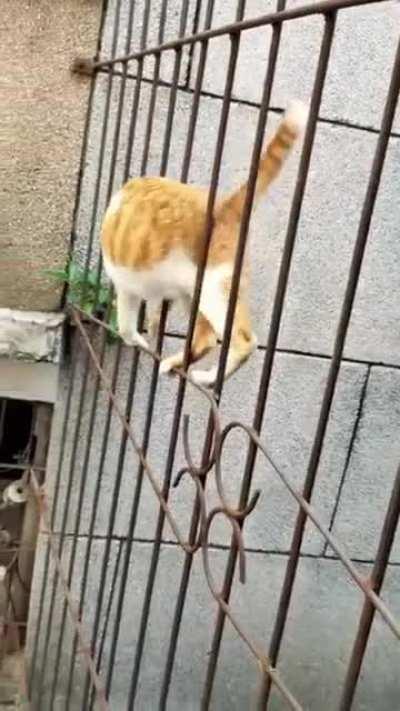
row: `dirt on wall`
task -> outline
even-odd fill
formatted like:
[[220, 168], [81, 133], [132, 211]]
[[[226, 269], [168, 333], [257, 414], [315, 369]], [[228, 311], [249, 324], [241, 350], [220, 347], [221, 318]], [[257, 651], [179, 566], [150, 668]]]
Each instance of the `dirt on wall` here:
[[70, 63], [77, 54], [92, 56], [96, 50], [102, 4], [101, 0], [0, 0], [0, 307], [11, 307], [17, 309], [54, 310], [60, 306], [60, 289], [43, 273], [45, 269], [63, 266], [67, 258], [90, 80], [70, 74]]

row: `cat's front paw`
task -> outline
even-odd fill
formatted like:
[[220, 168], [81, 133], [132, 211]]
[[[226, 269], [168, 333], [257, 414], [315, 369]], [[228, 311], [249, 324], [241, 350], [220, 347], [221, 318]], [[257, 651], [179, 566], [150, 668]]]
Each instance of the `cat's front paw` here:
[[181, 367], [183, 364], [183, 359], [184, 355], [182, 351], [171, 356], [165, 358], [161, 361], [159, 370], [160, 374], [166, 374], [170, 373], [175, 368]]
[[138, 346], [148, 350], [149, 346], [147, 342], [143, 336], [137, 332], [128, 331], [121, 331], [120, 335], [125, 344], [129, 346]]
[[190, 373], [191, 379], [198, 385], [205, 387], [211, 387], [215, 384], [217, 373], [217, 368], [213, 367], [208, 370], [192, 370]]

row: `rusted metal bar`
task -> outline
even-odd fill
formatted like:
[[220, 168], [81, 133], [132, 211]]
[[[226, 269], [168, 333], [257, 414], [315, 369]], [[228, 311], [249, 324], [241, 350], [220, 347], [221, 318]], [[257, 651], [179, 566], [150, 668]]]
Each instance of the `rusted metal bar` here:
[[[123, 602], [126, 590], [126, 584], [132, 546], [132, 540], [136, 522], [144, 466], [140, 465], [137, 475], [134, 500], [127, 537], [127, 543], [124, 558], [123, 570], [113, 636], [107, 675], [107, 690], [110, 691], [114, 667], [114, 659], [120, 628], [121, 615]], [[192, 106], [182, 172], [182, 180], [187, 180], [187, 172], [190, 162], [190, 158], [197, 118], [202, 80], [204, 73], [205, 59], [207, 52], [207, 47], [202, 49], [196, 83], [196, 88]], [[155, 404], [155, 390], [157, 385], [158, 373], [156, 360], [153, 371], [142, 446], [146, 453], [150, 437], [152, 417]], [[158, 56], [157, 58], [154, 73], [154, 80], [150, 102], [145, 145], [142, 163], [142, 172], [145, 172], [151, 131], [148, 126], [152, 124], [152, 111], [155, 101], [156, 90], [155, 85], [159, 72]], [[156, 352], [161, 353], [167, 313], [163, 307], [159, 331]], [[212, 0], [209, 4], [208, 16], [213, 4]], [[169, 134], [166, 133], [166, 141]], [[159, 39], [161, 34], [160, 28]]]
[[[86, 354], [84, 358], [84, 372], [80, 391], [78, 411], [73, 441], [68, 473], [64, 506], [62, 511], [60, 531], [58, 539], [58, 556], [61, 557], [64, 548], [65, 536], [70, 508], [71, 499], [73, 488], [74, 476], [78, 446], [80, 438], [83, 410], [86, 396], [89, 371], [89, 356]], [[41, 659], [41, 666], [38, 685], [38, 706], [41, 707], [45, 685], [45, 678], [48, 673], [49, 668], [48, 661], [50, 650], [50, 640], [53, 627], [53, 618], [55, 613], [58, 587], [61, 582], [59, 579], [59, 569], [56, 567], [52, 583], [52, 590], [49, 605], [44, 644]], [[53, 511], [56, 511], [58, 501], [54, 500]], [[60, 462], [60, 474], [63, 468], [63, 459]]]
[[[339, 711], [350, 711], [353, 701], [368, 641], [376, 610], [376, 606], [367, 595], [365, 599], [359, 622], [358, 630], [348, 666], [342, 696], [339, 707]], [[377, 552], [368, 583], [374, 592], [379, 595], [384, 579], [400, 515], [400, 466], [399, 466], [392, 491], [382, 530]]]
[[[222, 377], [225, 367], [238, 291], [242, 263], [248, 228], [258, 166], [266, 122], [280, 40], [281, 28], [280, 24], [274, 27], [267, 69], [265, 77], [262, 101], [249, 175], [249, 183], [240, 231], [231, 292], [219, 365], [219, 372], [215, 389], [219, 397], [221, 393], [223, 381]], [[180, 627], [185, 602], [191, 573], [192, 561], [192, 556], [189, 552], [185, 558], [172, 628], [170, 643], [161, 694], [161, 707], [165, 705], [167, 697]], [[189, 541], [195, 540], [200, 514], [200, 510], [197, 500], [193, 510], [189, 536]], [[203, 462], [207, 460], [212, 439], [212, 422], [209, 422], [203, 453]], [[277, 9], [282, 9], [285, 0], [279, 0]], [[244, 4], [238, 11], [244, 14]]]
[[[50, 625], [43, 625], [45, 595], [47, 588], [47, 583], [49, 575], [50, 557], [50, 548], [49, 543], [47, 543], [44, 563], [37, 618], [36, 619], [36, 626], [30, 662], [29, 689], [30, 697], [32, 698], [33, 693], [40, 692], [41, 678], [42, 672], [40, 671], [39, 681], [33, 684], [34, 677], [38, 678], [37, 667], [38, 656], [41, 631], [45, 630], [45, 634], [44, 649], [41, 651], [43, 656], [47, 655], [46, 650], [46, 645], [48, 646], [47, 636], [50, 634]], [[75, 377], [78, 355], [76, 348], [72, 356], [70, 378], [66, 401], [64, 418], [61, 435], [57, 470], [55, 475], [54, 488], [54, 499], [50, 521], [51, 528], [53, 528], [56, 519], [58, 506], [60, 499], [61, 476], [64, 459], [66, 442], [66, 438], [73, 393], [75, 382]]]
[[330, 13], [342, 9], [381, 2], [385, 2], [388, 0], [323, 0], [321, 1], [293, 7], [279, 13], [274, 12], [240, 21], [235, 22], [213, 29], [208, 30], [174, 40], [139, 51], [133, 53], [95, 62], [95, 69], [110, 67], [118, 63], [122, 63], [152, 55], [168, 50], [176, 50], [186, 45], [190, 45], [196, 42], [209, 40], [220, 36], [236, 34], [246, 30], [311, 16]]
[[[89, 418], [88, 429], [86, 433], [86, 444], [80, 476], [76, 506], [72, 527], [72, 543], [68, 562], [67, 583], [69, 587], [72, 582], [75, 566], [82, 512], [88, 477], [87, 476], [89, 460], [92, 445], [95, 420], [98, 407], [98, 398], [100, 390], [100, 378], [97, 374], [94, 382], [91, 408]], [[64, 601], [59, 629], [57, 646], [55, 654], [54, 667], [54, 674], [51, 688], [50, 705], [54, 704], [60, 668], [67, 614], [66, 602]], [[108, 430], [110, 426], [112, 411], [112, 404], [110, 403], [108, 409], [102, 444], [102, 455], [100, 459], [101, 464], [103, 463], [108, 441]], [[115, 392], [116, 384], [119, 372], [121, 349], [121, 344], [119, 344], [115, 359], [111, 384], [112, 392]], [[102, 333], [100, 362], [103, 368], [106, 348], [106, 334]], [[71, 658], [72, 667], [70, 680], [72, 683], [73, 673], [73, 660], [76, 649], [77, 637], [75, 636]], [[70, 697], [69, 691], [66, 698]]]
[[96, 690], [98, 704], [101, 711], [111, 711], [106, 699], [104, 690], [95, 669], [93, 661], [90, 654], [90, 650], [85, 640], [84, 632], [70, 590], [59, 556], [58, 547], [55, 542], [54, 537], [49, 518], [49, 508], [46, 496], [36, 477], [34, 470], [30, 471], [30, 480], [38, 505], [43, 526], [43, 531], [47, 535], [50, 549], [54, 564], [58, 572], [58, 577], [62, 586], [63, 592], [74, 627], [80, 643], [80, 651], [85, 660], [86, 667]]
[[[39, 516], [36, 502], [29, 491], [27, 502], [24, 508], [22, 529], [20, 539], [18, 562], [18, 577], [20, 581], [18, 588], [19, 592], [13, 597], [15, 621], [26, 620], [28, 616], [30, 587], [32, 578], [35, 556], [35, 546], [37, 539], [39, 527]], [[52, 406], [45, 404], [36, 404], [35, 413], [34, 431], [36, 440], [33, 467], [39, 480], [43, 481], [50, 436], [52, 412]], [[25, 639], [21, 637], [21, 644], [24, 645]]]
[[[103, 373], [98, 359], [81, 323], [77, 311], [73, 315], [78, 326], [79, 332], [89, 352], [92, 364], [100, 375], [102, 383], [114, 405], [115, 411], [135, 448], [144, 470], [159, 500], [162, 509], [183, 550], [189, 552], [197, 550], [201, 547], [205, 561], [205, 569], [207, 581], [218, 602], [223, 608], [231, 623], [252, 652], [256, 655], [258, 660], [271, 675], [275, 683], [294, 711], [301, 711], [302, 708], [292, 695], [278, 675], [268, 662], [268, 658], [258, 646], [244, 631], [222, 598], [220, 594], [216, 593], [208, 558], [208, 531], [210, 523], [216, 514], [215, 509], [207, 513], [201, 481], [203, 474], [203, 468], [197, 469], [193, 462], [190, 450], [189, 431], [187, 419], [184, 429], [184, 438], [186, 458], [189, 463], [190, 472], [195, 480], [203, 517], [203, 523], [201, 536], [198, 542], [192, 547], [182, 539], [179, 533], [179, 527], [171, 513], [168, 506], [168, 501], [156, 483], [150, 466], [146, 460], [143, 450], [138, 446], [135, 436], [131, 428], [125, 420], [112, 392], [111, 387]], [[179, 374], [206, 396], [216, 417], [214, 425], [217, 441], [219, 441], [220, 433], [216, 404], [213, 404], [212, 396], [203, 388], [192, 381], [189, 374], [178, 370]], [[241, 519], [249, 514], [256, 503], [256, 498], [244, 511], [234, 511], [229, 507], [218, 509], [217, 513], [224, 513], [231, 521], [235, 516]], [[223, 485], [219, 475], [219, 489], [221, 493], [221, 499], [226, 502], [227, 498], [223, 491]], [[156, 360], [160, 360], [160, 355], [154, 351], [145, 351]], [[104, 324], [92, 318], [90, 319], [106, 328], [108, 327]], [[244, 545], [240, 542], [240, 547], [244, 557]], [[239, 530], [237, 535], [241, 535]]]
[[[311, 102], [309, 118], [304, 140], [297, 181], [293, 198], [289, 221], [274, 300], [266, 350], [253, 422], [254, 429], [259, 432], [262, 426], [279, 331], [299, 219], [308, 173], [317, 123], [317, 119], [329, 60], [335, 25], [335, 16], [328, 16], [325, 20], [325, 26]], [[218, 610], [212, 645], [212, 651], [209, 660], [203, 698], [203, 708], [206, 709], [210, 703], [213, 680], [215, 675], [217, 659], [222, 637], [224, 622], [224, 614], [222, 609]], [[257, 452], [257, 448], [251, 440], [248, 451], [240, 496], [240, 505], [245, 505], [250, 489]], [[232, 539], [232, 546], [225, 573], [224, 593], [228, 601], [232, 585], [237, 556], [236, 542]], [[265, 688], [269, 685], [267, 680]]]
[[[321, 532], [373, 606], [377, 608], [400, 640], [400, 625], [394, 619], [370, 585], [358, 572], [332, 535], [319, 521], [318, 516], [313, 508], [292, 486], [287, 476], [282, 473], [271, 458], [255, 431], [240, 423], [231, 423], [221, 432], [216, 421], [217, 442], [214, 459], [216, 468], [216, 477], [221, 506], [208, 512], [202, 482], [202, 469], [194, 466], [190, 449], [189, 424], [186, 418], [184, 430], [184, 440], [185, 456], [188, 463], [188, 470], [195, 482], [202, 520], [201, 535], [198, 543], [202, 550], [205, 573], [208, 585], [219, 606], [262, 667], [264, 674], [271, 678], [291, 708], [300, 711], [302, 707], [289, 691], [272, 665], [270, 660], [259, 645], [250, 638], [238, 622], [225, 600], [224, 591], [219, 591], [214, 583], [208, 555], [208, 534], [212, 521], [216, 515], [225, 515], [231, 523], [241, 559], [241, 576], [244, 581], [245, 569], [245, 552], [239, 524], [249, 515], [256, 504], [257, 492], [247, 507], [235, 509], [229, 506], [222, 479], [221, 459], [224, 442], [231, 431], [239, 427], [245, 430], [252, 441], [268, 460], [301, 507]], [[75, 313], [79, 331], [88, 349], [91, 361], [99, 374], [103, 384], [129, 437], [134, 437], [130, 425], [126, 422], [115, 401], [110, 384], [101, 372], [101, 366], [82, 325], [79, 326], [79, 315]], [[393, 537], [397, 521], [393, 515], [398, 512], [398, 501], [399, 493], [396, 489], [395, 501], [391, 504], [389, 517], [390, 523], [386, 526], [383, 547], [379, 556], [380, 564], [384, 566], [389, 542]], [[151, 481], [151, 473], [143, 452], [140, 448], [138, 454], [143, 460], [144, 471]], [[264, 678], [262, 689], [264, 694], [267, 687], [267, 680]], [[153, 351], [150, 355], [156, 360], [161, 357]], [[164, 498], [163, 504], [167, 514], [168, 504]], [[69, 587], [65, 576], [61, 585]], [[93, 320], [107, 330], [106, 324]], [[190, 376], [185, 372], [182, 376], [190, 380]], [[180, 540], [181, 545], [185, 549], [186, 544]], [[204, 390], [205, 395], [210, 398], [209, 394]], [[59, 559], [58, 549], [56, 553]]]
[[[205, 239], [203, 252], [197, 272], [185, 345], [183, 370], [187, 369], [189, 363], [190, 351], [199, 304], [201, 291], [213, 226], [213, 212], [216, 195], [229, 111], [239, 47], [240, 36], [231, 36], [231, 45], [229, 63], [221, 114], [206, 214]], [[162, 533], [165, 517], [165, 512], [160, 510], [156, 528], [155, 539], [140, 627], [128, 704], [128, 708], [132, 710], [136, 694], [142, 654], [156, 572], [158, 564]], [[170, 439], [170, 443], [163, 485], [163, 495], [168, 498], [178, 437], [186, 384], [185, 379], [180, 379]], [[193, 549], [189, 545], [188, 550]]]
[[[108, 78], [104, 113], [102, 127], [98, 167], [94, 189], [94, 193], [91, 217], [91, 226], [88, 241], [87, 252], [84, 266], [85, 284], [87, 284], [92, 253], [93, 242], [99, 204], [101, 184], [105, 162], [105, 150], [109, 119], [113, 78], [110, 74]], [[75, 431], [73, 447], [71, 456], [67, 489], [67, 496], [62, 517], [61, 530], [59, 541], [59, 551], [61, 555], [64, 542], [64, 538], [69, 510], [77, 448], [79, 442], [82, 413], [86, 395], [87, 380], [89, 371], [89, 357], [86, 352], [80, 395], [78, 416]], [[55, 605], [58, 580], [58, 571], [56, 570], [53, 581], [53, 585], [49, 609], [49, 613], [46, 631], [40, 676], [39, 686], [38, 705], [40, 706], [42, 697], [45, 671], [46, 667]], [[116, 54], [121, 12], [121, 0], [117, 0], [116, 10], [113, 27], [112, 46], [112, 56]], [[81, 305], [86, 299], [86, 288], [82, 289]], [[60, 461], [58, 479], [61, 475], [62, 459]], [[55, 671], [57, 675], [57, 666]]]
[[[306, 501], [310, 501], [318, 469], [319, 463], [342, 357], [343, 350], [360, 273], [371, 221], [382, 172], [391, 129], [397, 105], [400, 88], [400, 42], [399, 42], [378, 140], [361, 215], [340, 316], [335, 339], [334, 347], [316, 431], [313, 443], [303, 490], [303, 496]], [[284, 580], [270, 647], [270, 656], [275, 666], [277, 660], [285, 626], [298, 564], [303, 536], [307, 517], [303, 509], [300, 509], [296, 521], [293, 534], [290, 553]]]
[[[68, 575], [68, 580], [72, 580], [76, 554], [77, 537], [80, 525], [81, 509], [84, 498], [93, 433], [98, 403], [98, 398], [100, 386], [100, 378], [96, 374], [91, 410], [88, 427], [87, 440], [83, 463], [74, 527], [74, 539], [70, 556]], [[104, 431], [99, 466], [89, 527], [89, 533], [85, 552], [79, 604], [79, 611], [81, 615], [85, 597], [90, 558], [92, 547], [92, 541], [97, 503], [100, 491], [100, 485], [108, 443], [112, 412], [112, 403], [109, 401]], [[119, 145], [127, 78], [127, 69], [125, 65], [119, 83], [119, 93], [110, 164], [110, 172], [108, 177], [106, 201], [108, 203], [114, 188], [114, 183], [116, 164]], [[74, 661], [78, 637], [74, 636], [67, 686], [67, 711], [72, 693], [74, 674]], [[135, 3], [130, 6], [125, 44], [126, 51], [130, 49], [133, 26]], [[54, 679], [53, 679], [51, 703], [54, 702], [57, 680], [62, 648], [60, 643], [57, 650]], [[122, 348], [118, 347], [113, 370], [112, 383], [112, 390], [114, 393], [118, 377], [121, 353]], [[102, 336], [100, 360], [102, 365], [106, 354], [107, 335], [103, 332]], [[62, 637], [66, 619], [66, 610], [64, 605], [59, 642]], [[100, 287], [102, 265], [100, 259], [97, 270], [97, 283]], [[110, 290], [109, 303], [112, 304], [112, 294]], [[116, 18], [117, 27], [120, 9]]]

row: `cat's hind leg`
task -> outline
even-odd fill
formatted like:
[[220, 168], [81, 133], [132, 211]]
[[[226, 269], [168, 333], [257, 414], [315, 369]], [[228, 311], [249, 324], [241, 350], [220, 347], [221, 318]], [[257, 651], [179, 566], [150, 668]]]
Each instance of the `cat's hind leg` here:
[[[190, 362], [195, 362], [204, 356], [212, 349], [216, 346], [217, 342], [216, 336], [214, 331], [207, 319], [199, 312], [197, 316], [192, 342], [191, 349]], [[169, 373], [173, 368], [182, 367], [184, 360], [184, 349], [170, 356], [163, 359], [160, 365], [160, 373]]]
[[[240, 294], [236, 306], [229, 350], [225, 370], [225, 379], [231, 375], [246, 361], [257, 346], [257, 340], [252, 330], [248, 306]], [[217, 288], [212, 283], [209, 293], [206, 292], [200, 303], [200, 307], [221, 340], [223, 335], [229, 299], [230, 280], [225, 282]], [[214, 385], [218, 371], [218, 364], [207, 370], [191, 370], [191, 376], [199, 385], [210, 386]]]
[[126, 344], [131, 346], [136, 345], [141, 346], [148, 349], [149, 347], [146, 341], [138, 331], [137, 326], [140, 303], [139, 298], [130, 292], [125, 290], [117, 289], [117, 310], [118, 330], [121, 337]]

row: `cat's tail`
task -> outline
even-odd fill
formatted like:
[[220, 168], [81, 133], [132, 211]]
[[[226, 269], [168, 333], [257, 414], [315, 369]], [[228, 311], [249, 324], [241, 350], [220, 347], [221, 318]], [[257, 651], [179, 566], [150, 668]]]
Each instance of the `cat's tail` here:
[[[298, 101], [293, 101], [289, 106], [282, 119], [276, 131], [261, 154], [255, 191], [254, 201], [263, 194], [278, 175], [288, 155], [298, 138], [303, 132], [307, 122], [308, 110], [304, 104]], [[216, 211], [220, 218], [233, 218], [240, 222], [246, 198], [247, 183], [220, 202]]]

